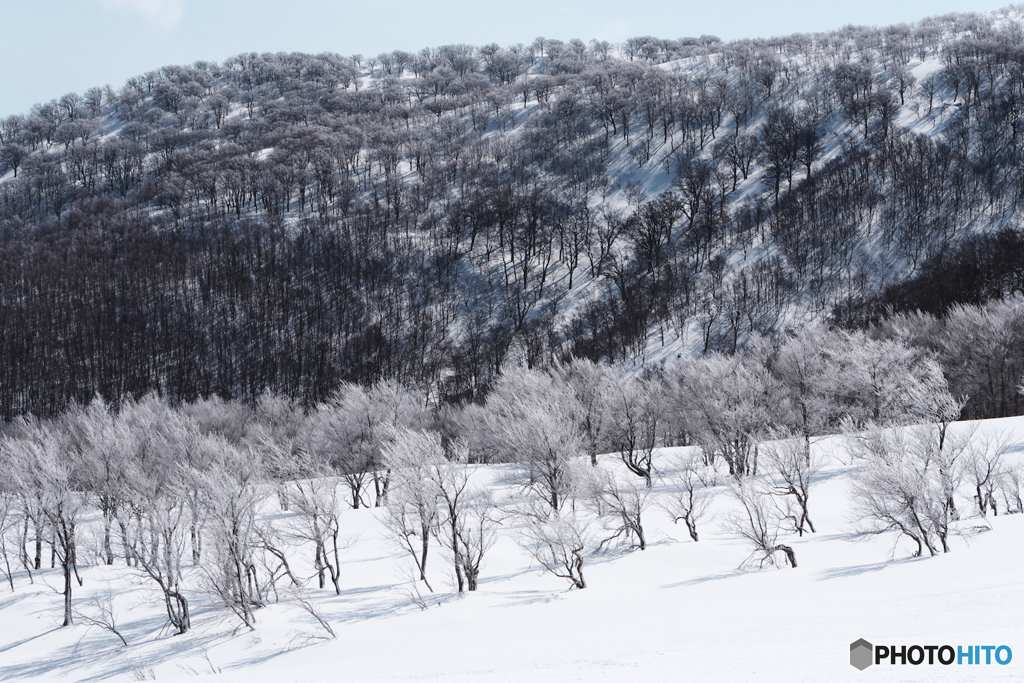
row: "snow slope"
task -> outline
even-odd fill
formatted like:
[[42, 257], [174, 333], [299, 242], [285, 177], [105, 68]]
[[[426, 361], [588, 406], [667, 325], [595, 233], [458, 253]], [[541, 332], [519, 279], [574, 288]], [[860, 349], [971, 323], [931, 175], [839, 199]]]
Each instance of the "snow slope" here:
[[[742, 541], [719, 528], [730, 502], [723, 492], [714, 503], [717, 518], [703, 523], [697, 544], [654, 503], [644, 514], [650, 545], [644, 552], [617, 545], [588, 557], [586, 590], [567, 590], [567, 583], [535, 567], [505, 531], [485, 562], [480, 591], [460, 597], [450, 592], [443, 557], [435, 555], [427, 569], [438, 594], [422, 593], [422, 610], [407, 575], [410, 564], [387, 539], [376, 510], [348, 511], [342, 518], [352, 542], [342, 566], [342, 596], [310, 584], [303, 590], [338, 635], [334, 640], [283, 591], [280, 603], [259, 611], [254, 632], [199, 593], [193, 593], [193, 630], [184, 636], [169, 635], [156, 590], [123, 567], [87, 567], [75, 602], [88, 614], [93, 596], [114, 595], [115, 614], [129, 647], [105, 630], [82, 625], [59, 629], [62, 597], [45, 585], [60, 586], [59, 569], [38, 572], [34, 586], [16, 574], [16, 592], [0, 594], [0, 681], [187, 680], [217, 672], [216, 681], [299, 683], [303, 681], [840, 681], [1024, 681], [1024, 515], [989, 517], [990, 530], [954, 539], [949, 555], [910, 559], [907, 548], [888, 536], [859, 541], [852, 533], [848, 496], [851, 470], [839, 437], [818, 443], [830, 461], [812, 492], [810, 509], [819, 533], [785, 540], [796, 550], [798, 569], [737, 570], [749, 553]], [[1015, 657], [1007, 666], [874, 666], [862, 673], [849, 665], [849, 644], [862, 637], [875, 644], [1009, 645]], [[1024, 417], [983, 422], [977, 434], [1003, 433], [1014, 443], [1014, 458], [1024, 453]], [[475, 474], [511, 496], [522, 495], [508, 484], [508, 467], [481, 467]], [[671, 459], [668, 448], [655, 459], [666, 469]], [[964, 526], [983, 526], [983, 520], [971, 519]]]

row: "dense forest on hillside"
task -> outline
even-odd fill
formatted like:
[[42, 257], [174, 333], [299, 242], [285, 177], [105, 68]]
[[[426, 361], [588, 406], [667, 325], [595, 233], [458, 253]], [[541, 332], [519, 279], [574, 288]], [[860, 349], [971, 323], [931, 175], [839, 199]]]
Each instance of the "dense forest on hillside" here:
[[[114, 405], [155, 392], [173, 404], [216, 396], [252, 403], [271, 390], [309, 407], [327, 400], [344, 384], [392, 381], [418, 389], [431, 403], [481, 401], [507, 363], [546, 368], [575, 356], [608, 363], [656, 361], [694, 353], [735, 352], [758, 335], [781, 341], [787, 328], [815, 318], [848, 328], [876, 324], [873, 334], [917, 344], [940, 357], [954, 393], [972, 396], [965, 411], [973, 416], [1016, 414], [1023, 344], [1002, 336], [999, 364], [956, 356], [980, 349], [964, 340], [959, 324], [1022, 327], [1020, 304], [994, 304], [1023, 290], [1024, 247], [1018, 229], [1024, 201], [1024, 24], [1014, 9], [994, 16], [951, 15], [914, 24], [725, 43], [711, 36], [670, 41], [641, 36], [619, 45], [538, 39], [528, 46], [458, 45], [376, 55], [243, 54], [223, 62], [167, 67], [110, 87], [69, 94], [0, 120], [0, 406], [5, 421], [26, 413], [54, 415], [99, 393]], [[983, 367], [987, 374], [956, 377], [966, 367]]]

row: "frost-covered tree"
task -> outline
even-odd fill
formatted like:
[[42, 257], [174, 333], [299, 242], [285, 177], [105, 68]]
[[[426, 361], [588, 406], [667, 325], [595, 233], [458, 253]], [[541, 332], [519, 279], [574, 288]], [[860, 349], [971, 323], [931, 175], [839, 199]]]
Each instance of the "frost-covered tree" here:
[[595, 471], [596, 485], [597, 507], [605, 526], [607, 536], [599, 543], [599, 548], [612, 541], [623, 536], [628, 540], [635, 539], [635, 546], [642, 550], [646, 550], [647, 540], [643, 525], [643, 514], [649, 505], [651, 490], [646, 485], [638, 487], [634, 481], [620, 481], [612, 470], [601, 469]]
[[585, 436], [586, 449], [593, 465], [597, 465], [597, 456], [608, 441], [608, 432], [612, 425], [609, 404], [612, 398], [616, 375], [607, 368], [586, 359], [575, 358], [558, 369], [558, 375], [573, 391], [582, 408], [582, 430]]
[[331, 466], [332, 471], [343, 480], [349, 490], [349, 503], [353, 509], [358, 509], [365, 504], [364, 491], [371, 477], [374, 454], [374, 439], [371, 427], [365, 417], [365, 392], [359, 387], [349, 386], [334, 401], [320, 405], [308, 418], [305, 439], [306, 448]]
[[585, 452], [584, 436], [580, 428], [584, 410], [571, 389], [545, 372], [512, 367], [498, 379], [487, 404], [487, 424], [493, 435], [494, 445], [501, 450], [505, 459], [520, 463], [524, 471], [526, 486], [537, 491], [553, 510], [560, 510], [571, 494], [572, 484], [570, 461]]
[[610, 424], [608, 429], [609, 445], [617, 451], [622, 462], [631, 473], [644, 479], [645, 486], [650, 488], [652, 484], [653, 456], [663, 409], [663, 386], [658, 378], [644, 379], [629, 377], [627, 373], [620, 370], [609, 388], [607, 400]]
[[697, 527], [699, 522], [706, 516], [713, 496], [712, 488], [717, 484], [716, 475], [713, 467], [708, 465], [696, 449], [689, 449], [686, 454], [675, 459], [663, 476], [670, 491], [659, 500], [661, 506], [677, 525], [681, 520], [685, 524], [690, 537], [697, 543], [699, 539]]
[[962, 480], [965, 450], [968, 444], [964, 439], [952, 440], [939, 449], [936, 428], [926, 427], [875, 430], [848, 438], [851, 451], [862, 464], [854, 475], [853, 496], [853, 514], [859, 534], [872, 535], [896, 532], [899, 537], [909, 538], [917, 546], [913, 554], [918, 557], [926, 548], [930, 555], [949, 551], [948, 537], [956, 531], [953, 524], [959, 516], [953, 499]]
[[[839, 398], [848, 416], [859, 424], [892, 425], [918, 421], [937, 422], [947, 425], [958, 416], [963, 403], [950, 395], [941, 368], [927, 351], [909, 346], [901, 340], [875, 340], [860, 334], [850, 334], [840, 345], [841, 352], [838, 356], [840, 379]], [[937, 435], [939, 440], [944, 439], [945, 428]]]
[[964, 457], [964, 477], [973, 490], [974, 500], [980, 515], [986, 516], [990, 509], [994, 515], [998, 514], [996, 499], [996, 494], [1003, 480], [1013, 468], [1006, 457], [1010, 447], [1005, 437], [979, 437], [973, 432], [968, 438], [968, 444]]
[[727, 463], [730, 474], [737, 478], [758, 473], [758, 449], [761, 442], [771, 431], [776, 420], [775, 413], [780, 398], [777, 384], [764, 366], [746, 356], [728, 357], [715, 354], [688, 363], [681, 371], [673, 386], [674, 399], [690, 432], [701, 446], [709, 463], [718, 456]]
[[538, 507], [522, 515], [519, 530], [518, 541], [541, 567], [554, 575], [568, 580], [573, 588], [582, 589], [587, 586], [583, 572], [586, 554], [594, 542], [590, 520], [582, 513], [568, 507], [561, 510], [543, 509]]
[[40, 511], [51, 533], [53, 550], [62, 570], [64, 581], [64, 612], [63, 627], [73, 623], [72, 599], [73, 579], [81, 585], [78, 568], [79, 527], [87, 510], [87, 502], [84, 490], [84, 463], [75, 449], [69, 449], [69, 434], [57, 424], [35, 419], [25, 419], [15, 433], [5, 439], [4, 448], [8, 450], [15, 467], [14, 475], [20, 489], [37, 492]]
[[804, 438], [778, 440], [765, 445], [765, 454], [770, 476], [778, 475], [775, 491], [778, 495], [791, 497], [796, 506], [788, 519], [801, 537], [805, 531], [816, 532], [809, 513], [809, 500], [811, 487], [821, 467], [821, 460], [817, 453], [807, 450]]
[[191, 628], [190, 602], [183, 592], [183, 565], [190, 538], [190, 503], [186, 490], [186, 479], [191, 476], [177, 460], [179, 444], [171, 440], [181, 432], [172, 429], [153, 446], [157, 453], [146, 463], [135, 461], [130, 464], [125, 474], [129, 484], [128, 489], [135, 502], [134, 511], [123, 505], [118, 511], [123, 545], [134, 565], [159, 587], [170, 624], [181, 635]]
[[257, 400], [253, 414], [245, 439], [245, 445], [260, 451], [266, 475], [275, 486], [280, 507], [284, 512], [289, 510], [288, 488], [286, 482], [296, 477], [304, 423], [302, 407], [285, 396], [264, 392]]
[[109, 565], [114, 563], [114, 555], [111, 540], [112, 525], [124, 506], [129, 504], [129, 492], [125, 478], [126, 471], [139, 446], [136, 442], [147, 437], [144, 431], [130, 429], [125, 420], [116, 418], [103, 400], [98, 397], [83, 407], [74, 406], [63, 417], [69, 436], [69, 447], [76, 450], [85, 466], [86, 485], [95, 498], [103, 518], [102, 550], [104, 562]]
[[420, 447], [428, 464], [427, 475], [437, 494], [440, 514], [435, 533], [449, 553], [452, 560], [458, 592], [477, 590], [483, 558], [495, 541], [496, 508], [490, 493], [485, 489], [473, 486], [470, 481], [471, 468], [468, 464], [468, 449], [461, 440], [450, 444], [447, 451], [442, 448], [439, 434], [421, 431]]
[[299, 477], [290, 484], [295, 517], [289, 533], [295, 538], [313, 545], [314, 555], [314, 568], [317, 574], [319, 588], [325, 588], [325, 575], [329, 577], [337, 594], [340, 595], [341, 550], [348, 544], [341, 536], [340, 511], [337, 489], [339, 484], [328, 463], [313, 453], [306, 452], [296, 466]]
[[[24, 520], [19, 512], [18, 498], [13, 481], [0, 479], [0, 564], [0, 569], [10, 586], [12, 593], [15, 589], [11, 560], [11, 553], [15, 552], [17, 556], [16, 562], [25, 556], [24, 540], [18, 532]], [[0, 445], [0, 468], [7, 472], [12, 472], [11, 464], [8, 460], [4, 449]]]
[[801, 327], [799, 331], [787, 337], [770, 362], [772, 375], [780, 382], [783, 394], [787, 400], [783, 418], [790, 428], [796, 431], [803, 437], [805, 454], [809, 456], [812, 437], [825, 433], [828, 427], [837, 423], [839, 410], [836, 398], [841, 382], [835, 352], [836, 336], [830, 334], [821, 324], [813, 323]]
[[483, 558], [495, 541], [495, 506], [489, 492], [471, 484], [467, 448], [464, 442], [457, 440], [444, 447], [440, 434], [436, 432], [395, 427], [384, 445], [385, 461], [392, 471], [393, 487], [386, 506], [388, 513], [386, 524], [401, 545], [416, 561], [422, 579], [426, 583], [425, 572], [430, 535], [438, 540], [450, 560], [458, 592], [477, 590]]
[[730, 514], [726, 521], [725, 528], [747, 541], [752, 550], [751, 554], [742, 564], [747, 565], [757, 562], [759, 568], [768, 564], [778, 566], [780, 556], [793, 568], [797, 567], [795, 552], [791, 546], [779, 542], [778, 538], [788, 513], [784, 507], [780, 506], [778, 497], [773, 494], [771, 483], [760, 476], [753, 475], [741, 480], [732, 480], [729, 484], [730, 490], [741, 508]]
[[266, 579], [257, 574], [257, 555], [260, 542], [257, 514], [266, 496], [263, 474], [258, 451], [240, 449], [219, 438], [217, 459], [201, 477], [206, 489], [205, 501], [208, 514], [207, 528], [211, 547], [204, 568], [211, 592], [239, 617], [246, 626], [252, 628], [255, 622], [255, 610], [265, 605]]
[[415, 562], [420, 578], [432, 593], [433, 589], [427, 578], [426, 570], [431, 537], [435, 534], [440, 518], [439, 506], [440, 492], [429, 476], [430, 469], [442, 455], [437, 452], [440, 443], [427, 434], [399, 427], [391, 430], [383, 446], [383, 464], [391, 474], [391, 482], [385, 502], [385, 512], [384, 523], [398, 544]]

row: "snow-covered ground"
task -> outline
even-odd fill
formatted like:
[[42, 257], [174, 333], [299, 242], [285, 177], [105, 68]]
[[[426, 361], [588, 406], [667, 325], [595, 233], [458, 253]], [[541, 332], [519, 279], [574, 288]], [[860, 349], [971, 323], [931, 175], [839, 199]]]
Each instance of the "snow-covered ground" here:
[[[857, 539], [848, 495], [853, 469], [838, 437], [817, 443], [828, 461], [811, 493], [810, 508], [818, 533], [784, 540], [795, 549], [799, 568], [737, 569], [750, 552], [742, 540], [721, 529], [730, 500], [723, 486], [697, 544], [658, 507], [659, 483], [644, 518], [650, 545], [643, 552], [620, 544], [587, 557], [585, 590], [569, 590], [565, 581], [539, 570], [506, 530], [486, 558], [480, 590], [460, 597], [452, 592], [443, 555], [434, 555], [427, 569], [437, 594], [420, 589], [420, 601], [410, 580], [411, 563], [388, 539], [377, 509], [347, 511], [342, 524], [352, 542], [341, 568], [341, 597], [310, 582], [303, 592], [337, 634], [332, 639], [282, 586], [281, 603], [259, 610], [254, 632], [205, 596], [193, 592], [193, 630], [183, 636], [171, 636], [155, 587], [124, 566], [84, 568], [75, 603], [88, 615], [96, 598], [111, 595], [118, 626], [130, 645], [125, 648], [111, 632], [84, 624], [61, 629], [60, 570], [38, 571], [35, 586], [16, 574], [16, 591], [0, 594], [0, 681], [181, 680], [216, 673], [218, 681], [297, 683], [301, 681], [864, 681], [1024, 681], [1024, 514], [965, 520], [963, 528], [991, 526], [954, 539], [949, 554], [915, 559], [890, 536]], [[862, 672], [849, 665], [849, 645], [860, 637], [878, 645], [1008, 645], [1015, 657], [1007, 666], [878, 665]], [[1008, 436], [1017, 458], [1024, 449], [1024, 417], [983, 422], [977, 434], [998, 433]], [[474, 474], [513, 497], [520, 494], [508, 483], [509, 467], [482, 467]], [[654, 462], [668, 468], [672, 453], [662, 451]]]

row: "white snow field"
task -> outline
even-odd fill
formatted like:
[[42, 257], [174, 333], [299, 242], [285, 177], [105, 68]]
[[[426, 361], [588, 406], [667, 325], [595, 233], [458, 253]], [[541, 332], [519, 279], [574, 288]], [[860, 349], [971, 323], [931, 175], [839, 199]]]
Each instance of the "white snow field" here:
[[[107, 630], [81, 624], [63, 629], [60, 569], [39, 571], [32, 586], [24, 574], [15, 574], [15, 591], [0, 593], [0, 681], [189, 680], [213, 674], [217, 681], [298, 683], [304, 681], [1024, 681], [1024, 515], [972, 516], [969, 496], [957, 501], [964, 515], [961, 529], [990, 526], [953, 538], [949, 554], [911, 559], [909, 546], [888, 535], [859, 540], [853, 533], [849, 496], [852, 470], [839, 436], [818, 442], [828, 462], [811, 491], [809, 508], [818, 533], [784, 539], [796, 552], [798, 568], [737, 569], [750, 553], [743, 540], [722, 530], [725, 509], [734, 504], [722, 484], [712, 508], [716, 517], [702, 522], [697, 544], [656, 505], [665, 487], [655, 479], [654, 501], [643, 515], [650, 546], [642, 552], [623, 542], [586, 556], [585, 590], [570, 590], [567, 582], [536, 567], [505, 527], [486, 559], [479, 592], [455, 595], [443, 554], [434, 550], [427, 572], [437, 594], [420, 587], [423, 606], [416, 605], [409, 560], [389, 539], [375, 508], [344, 512], [343, 527], [352, 541], [341, 566], [341, 597], [309, 580], [303, 591], [336, 633], [334, 639], [296, 602], [294, 592], [280, 581], [280, 602], [259, 610], [252, 632], [227, 610], [197, 590], [190, 591], [193, 630], [182, 636], [171, 635], [156, 586], [125, 566], [85, 566], [75, 600], [80, 612], [95, 614], [95, 597], [113, 595], [114, 615], [128, 646]], [[1014, 656], [1008, 665], [875, 665], [862, 672], [849, 664], [849, 645], [859, 638], [884, 645], [1009, 645]], [[1024, 417], [983, 422], [975, 435], [1003, 433], [1013, 445], [1010, 456], [1019, 459], [1024, 451]], [[473, 476], [513, 496], [524, 495], [508, 481], [512, 466], [480, 467]], [[654, 463], [667, 469], [674, 448], [659, 452]]]

